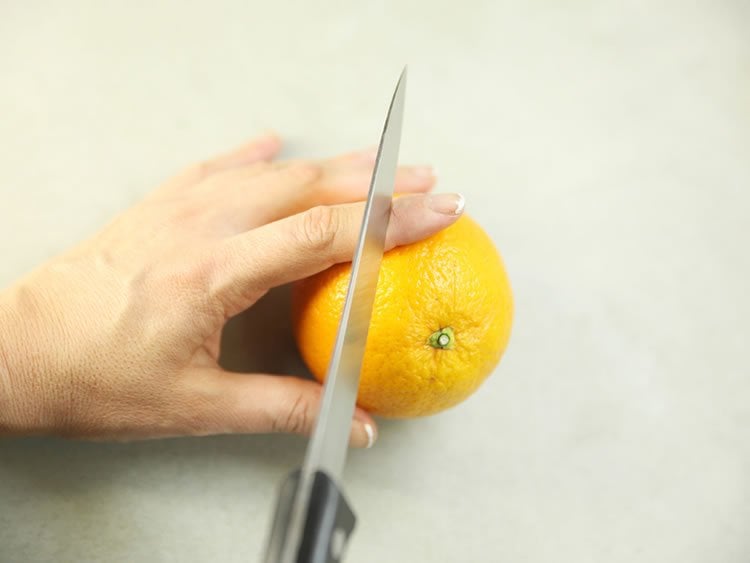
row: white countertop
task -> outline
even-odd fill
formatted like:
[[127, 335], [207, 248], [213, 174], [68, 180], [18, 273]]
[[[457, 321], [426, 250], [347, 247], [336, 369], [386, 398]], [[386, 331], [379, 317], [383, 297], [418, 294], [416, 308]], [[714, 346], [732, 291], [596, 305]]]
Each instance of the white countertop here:
[[[428, 419], [383, 423], [377, 447], [350, 455], [346, 489], [360, 519], [349, 552], [351, 562], [744, 563], [750, 560], [750, 298], [750, 11], [746, 2], [457, 2], [385, 2], [357, 8], [350, 2], [14, 2], [0, 9], [0, 287], [94, 230], [186, 163], [232, 146], [268, 126], [290, 139], [287, 155], [321, 156], [373, 144], [377, 139], [390, 93], [403, 63], [411, 66], [401, 161], [437, 165], [441, 189], [466, 193], [468, 211], [490, 232], [506, 259], [516, 298], [516, 325], [505, 361], [475, 396], [456, 409]], [[0, 562], [244, 562], [258, 559], [278, 482], [301, 458], [305, 441], [295, 437], [237, 436], [127, 444], [91, 444], [44, 439], [0, 441]], [[281, 290], [236, 324], [234, 361], [248, 362], [237, 343], [249, 320], [265, 319], [263, 347], [268, 353], [249, 362], [288, 371], [295, 366], [284, 315], [268, 315], [285, 306]]]

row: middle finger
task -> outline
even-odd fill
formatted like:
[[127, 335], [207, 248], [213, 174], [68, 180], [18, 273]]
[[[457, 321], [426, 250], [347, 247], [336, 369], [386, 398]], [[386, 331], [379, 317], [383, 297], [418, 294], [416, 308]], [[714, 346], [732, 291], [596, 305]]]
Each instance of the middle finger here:
[[[372, 151], [363, 151], [319, 161], [295, 160], [233, 169], [214, 175], [207, 181], [206, 190], [212, 198], [219, 197], [231, 212], [238, 214], [245, 229], [253, 228], [300, 212], [318, 205], [331, 205], [365, 200], [370, 184], [375, 160]], [[396, 173], [394, 189], [395, 193], [420, 193], [429, 191], [435, 184], [436, 179], [433, 169], [427, 166], [399, 166]]]

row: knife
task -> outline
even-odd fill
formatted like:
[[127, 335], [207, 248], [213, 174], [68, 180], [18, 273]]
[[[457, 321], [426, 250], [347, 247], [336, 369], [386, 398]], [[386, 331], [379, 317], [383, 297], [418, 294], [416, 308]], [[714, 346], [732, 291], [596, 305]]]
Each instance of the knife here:
[[336, 563], [340, 561], [357, 520], [342, 491], [342, 475], [358, 390], [361, 369], [390, 215], [400, 142], [404, 106], [407, 70], [405, 66], [397, 83], [383, 128], [356, 249], [354, 253], [348, 289], [331, 359], [328, 367], [320, 409], [302, 466], [288, 477], [281, 487], [265, 556], [264, 563]]

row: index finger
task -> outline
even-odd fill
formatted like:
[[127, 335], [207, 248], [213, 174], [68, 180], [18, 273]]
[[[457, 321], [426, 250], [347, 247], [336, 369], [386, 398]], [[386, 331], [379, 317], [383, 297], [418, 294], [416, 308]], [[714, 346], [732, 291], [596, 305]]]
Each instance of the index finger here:
[[[229, 315], [236, 314], [252, 304], [252, 299], [273, 287], [310, 276], [340, 262], [351, 261], [357, 242], [364, 210], [364, 202], [353, 204], [316, 207], [304, 212], [226, 239], [215, 249], [214, 262], [216, 266], [211, 291], [225, 306]], [[394, 200], [385, 245], [386, 250], [426, 238], [455, 222], [463, 211], [463, 197], [458, 194], [406, 195]]]

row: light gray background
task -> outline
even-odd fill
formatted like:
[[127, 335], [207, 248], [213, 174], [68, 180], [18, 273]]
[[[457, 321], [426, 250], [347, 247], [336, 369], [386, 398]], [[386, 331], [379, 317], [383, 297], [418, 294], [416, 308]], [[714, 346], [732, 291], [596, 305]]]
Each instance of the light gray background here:
[[[468, 211], [486, 227], [505, 256], [518, 307], [510, 348], [499, 369], [474, 397], [456, 409], [428, 419], [385, 424], [375, 449], [352, 454], [347, 470], [347, 489], [360, 518], [348, 560], [355, 562], [548, 562], [737, 563], [750, 561], [750, 374], [748, 369], [750, 240], [750, 11], [743, 1], [503, 2], [141, 2], [3, 2], [0, 11], [0, 286], [93, 231], [181, 166], [236, 144], [265, 127], [274, 127], [290, 140], [286, 155], [325, 155], [370, 145], [377, 139], [389, 96], [403, 62], [411, 65], [402, 161], [437, 165], [441, 189], [466, 193]], [[261, 551], [277, 482], [302, 457], [303, 439], [261, 436], [175, 440], [128, 445], [86, 444], [41, 439], [0, 442], [0, 561], [76, 562], [254, 561]], [[295, 367], [279, 291], [235, 325], [234, 349], [242, 362], [241, 334], [255, 330], [270, 356], [251, 360], [286, 371]], [[275, 317], [260, 333], [251, 321]]]

